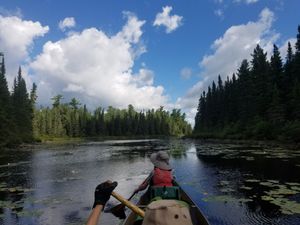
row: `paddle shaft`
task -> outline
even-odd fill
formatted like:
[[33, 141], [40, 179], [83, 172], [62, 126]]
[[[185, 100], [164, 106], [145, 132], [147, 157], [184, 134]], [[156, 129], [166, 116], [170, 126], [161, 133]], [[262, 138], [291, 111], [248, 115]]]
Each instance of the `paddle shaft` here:
[[137, 192], [134, 192], [128, 199], [129, 202], [134, 196]]
[[129, 208], [134, 212], [140, 216], [143, 217], [145, 216], [145, 212], [141, 209], [123, 197], [117, 193], [116, 192], [112, 192], [111, 196], [112, 195], [114, 197]]

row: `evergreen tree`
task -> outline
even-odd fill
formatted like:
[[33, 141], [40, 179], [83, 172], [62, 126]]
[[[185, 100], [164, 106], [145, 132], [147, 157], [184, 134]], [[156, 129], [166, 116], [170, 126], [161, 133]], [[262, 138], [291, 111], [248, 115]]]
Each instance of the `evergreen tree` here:
[[272, 78], [272, 82], [274, 83], [281, 88], [283, 83], [282, 76], [283, 69], [282, 60], [278, 48], [274, 43], [273, 50], [273, 54], [271, 57], [270, 66], [270, 70]]
[[52, 107], [58, 107], [60, 104], [63, 97], [63, 96], [59, 94], [60, 95], [57, 95], [51, 98], [52, 102], [53, 101], [52, 105], [54, 106]]
[[35, 137], [35, 138], [39, 136], [39, 133], [37, 133], [38, 123], [36, 113], [37, 115], [35, 105], [37, 98], [37, 86], [34, 82], [30, 93], [30, 97], [31, 113], [32, 127], [33, 137]]
[[297, 38], [295, 46], [295, 54], [294, 71], [294, 75], [296, 80], [299, 81], [300, 81], [300, 24], [298, 27], [298, 31]]
[[[250, 137], [262, 139], [283, 137], [299, 141], [300, 101], [300, 25], [298, 30], [295, 55], [289, 42], [285, 64], [283, 64], [277, 45], [274, 45], [273, 54], [268, 62], [267, 55], [258, 44], [254, 50], [251, 62], [252, 68], [249, 68], [249, 64], [247, 60], [243, 61], [237, 72], [237, 78], [233, 75], [231, 79], [227, 78], [223, 86], [219, 76], [217, 91], [213, 91], [214, 82], [209, 86], [207, 95], [201, 95], [199, 101], [197, 113], [195, 119], [194, 133], [202, 133], [215, 136], [221, 132], [224, 137]], [[218, 122], [218, 126], [213, 125], [212, 116], [217, 109], [218, 119], [223, 118]], [[214, 97], [217, 93], [219, 101], [216, 102]]]
[[81, 104], [76, 98], [72, 98], [69, 104], [74, 110], [77, 110], [79, 105], [81, 105]]
[[32, 140], [33, 136], [32, 119], [32, 104], [30, 100], [28, 95], [25, 81], [22, 76], [22, 72], [21, 67], [19, 67], [18, 74], [17, 78], [14, 80], [14, 84], [12, 97], [13, 105], [13, 113], [15, 121], [17, 127], [17, 131], [18, 135], [22, 141], [27, 142], [33, 141]]
[[252, 59], [251, 63], [252, 65], [252, 69], [251, 71], [254, 83], [255, 89], [256, 100], [254, 104], [256, 115], [264, 119], [266, 116], [266, 112], [270, 103], [272, 94], [272, 87], [271, 78], [269, 70], [269, 65], [267, 61], [267, 53], [264, 53], [263, 49], [258, 45], [256, 46], [252, 55]]
[[0, 61], [1, 59], [0, 66], [0, 122], [0, 146], [5, 145], [11, 144], [18, 141], [15, 133], [15, 125], [12, 117], [11, 116], [11, 110], [12, 110], [11, 106], [10, 95], [5, 75], [5, 65], [4, 54], [0, 52]]
[[251, 78], [250, 70], [248, 61], [247, 60], [243, 60], [237, 74], [238, 76], [238, 84], [239, 82], [238, 91], [238, 102], [237, 104], [239, 105], [238, 110], [238, 115], [241, 122], [245, 124], [249, 119], [253, 118], [253, 108], [254, 110], [253, 104], [254, 90], [253, 85], [253, 81]]

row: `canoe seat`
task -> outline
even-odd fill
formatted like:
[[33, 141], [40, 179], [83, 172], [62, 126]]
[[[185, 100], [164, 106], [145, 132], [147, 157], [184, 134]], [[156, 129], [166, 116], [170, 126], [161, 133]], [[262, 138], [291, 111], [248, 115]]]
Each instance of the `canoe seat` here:
[[151, 199], [157, 198], [158, 197], [162, 199], [175, 199], [179, 200], [181, 196], [180, 195], [180, 191], [179, 187], [175, 186], [171, 186], [173, 187], [151, 187], [150, 191], [150, 195]]

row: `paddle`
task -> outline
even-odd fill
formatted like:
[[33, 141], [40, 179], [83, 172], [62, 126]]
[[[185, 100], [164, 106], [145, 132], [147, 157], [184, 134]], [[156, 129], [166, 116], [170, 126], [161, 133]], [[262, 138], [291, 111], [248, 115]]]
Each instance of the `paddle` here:
[[[124, 207], [126, 206], [131, 209], [131, 210], [137, 214], [142, 217], [144, 217], [145, 213], [144, 211], [126, 199], [117, 193], [116, 192], [112, 192], [112, 196], [114, 197], [122, 203], [123, 204], [118, 205], [114, 207], [110, 210], [115, 216], [121, 219], [125, 219], [126, 217], [125, 210], [124, 212]], [[136, 194], [134, 193], [130, 196], [129, 200]], [[119, 211], [118, 208], [116, 207], [120, 207]], [[116, 209], [113, 211], [114, 208], [117, 208], [117, 209]]]
[[[109, 212], [110, 212], [117, 217], [121, 219], [124, 219], [126, 217], [125, 212], [125, 206], [122, 202], [121, 204], [119, 204], [115, 206], [110, 209], [109, 208]], [[137, 192], [135, 192], [126, 200], [130, 201]]]

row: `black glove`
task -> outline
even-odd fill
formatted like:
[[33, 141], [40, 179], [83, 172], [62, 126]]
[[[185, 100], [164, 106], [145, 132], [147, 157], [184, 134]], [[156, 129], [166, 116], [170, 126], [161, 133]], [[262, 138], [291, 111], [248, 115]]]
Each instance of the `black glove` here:
[[102, 205], [104, 206], [109, 199], [112, 192], [116, 187], [119, 184], [116, 182], [111, 182], [107, 181], [105, 182], [100, 184], [96, 187], [95, 192], [95, 198], [93, 206], [94, 209], [96, 205]]

